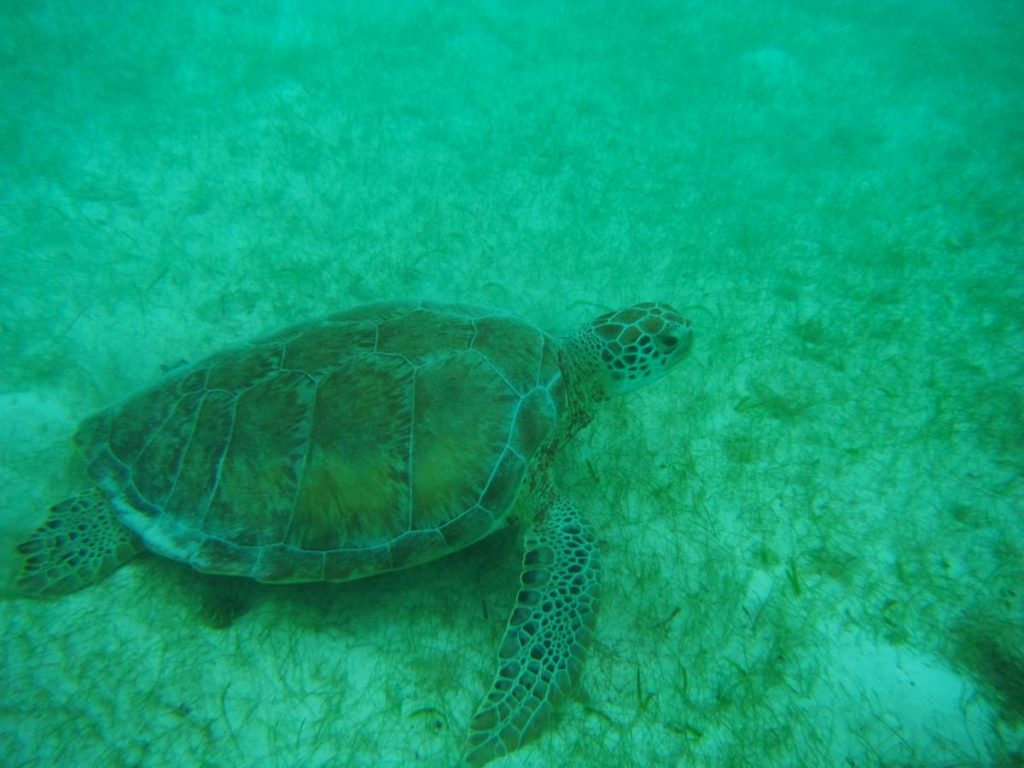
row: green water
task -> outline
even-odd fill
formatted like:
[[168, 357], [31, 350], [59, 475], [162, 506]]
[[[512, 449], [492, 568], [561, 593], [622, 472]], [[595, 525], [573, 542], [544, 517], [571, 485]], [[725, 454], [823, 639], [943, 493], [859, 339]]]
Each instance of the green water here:
[[[552, 331], [571, 329], [604, 309], [647, 299], [667, 300], [694, 319], [694, 354], [671, 378], [610, 407], [560, 456], [559, 477], [596, 529], [605, 564], [601, 611], [582, 686], [535, 741], [497, 766], [1021, 766], [1024, 749], [1024, 23], [1019, 2], [843, 2], [453, 3], [4, 2], [0, 21], [0, 528], [13, 545], [67, 489], [68, 439], [77, 421], [183, 361], [282, 325], [377, 299], [415, 297], [503, 306]], [[454, 766], [474, 705], [487, 686], [504, 618], [517, 587], [518, 538], [514, 530], [431, 566], [347, 585], [255, 590], [241, 602], [207, 598], [193, 574], [157, 559], [140, 559], [93, 588], [57, 601], [0, 601], [0, 755], [5, 766]]]

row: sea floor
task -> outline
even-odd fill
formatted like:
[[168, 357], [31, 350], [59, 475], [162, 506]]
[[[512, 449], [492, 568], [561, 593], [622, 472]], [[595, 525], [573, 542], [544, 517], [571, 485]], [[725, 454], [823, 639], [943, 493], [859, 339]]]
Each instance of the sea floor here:
[[[844, 3], [645, 3], [638, 6], [397, 3], [388, 13], [363, 5], [264, 3], [201, 12], [174, 4], [17, 4], [0, 11], [4, 35], [0, 131], [0, 358], [0, 524], [12, 576], [15, 544], [74, 483], [66, 469], [74, 424], [181, 362], [293, 322], [380, 298], [418, 297], [503, 306], [554, 332], [566, 332], [608, 308], [657, 298], [691, 316], [697, 335], [692, 357], [667, 379], [607, 407], [559, 457], [558, 479], [595, 528], [604, 561], [601, 609], [581, 687], [534, 742], [494, 766], [1019, 766], [1024, 758], [1024, 222], [1021, 32], [1013, 3]], [[155, 557], [139, 558], [93, 588], [56, 600], [0, 600], [0, 752], [9, 766], [455, 766], [471, 713], [490, 680], [496, 647], [518, 584], [519, 533], [513, 528], [440, 562], [351, 584], [286, 587], [218, 583]]]

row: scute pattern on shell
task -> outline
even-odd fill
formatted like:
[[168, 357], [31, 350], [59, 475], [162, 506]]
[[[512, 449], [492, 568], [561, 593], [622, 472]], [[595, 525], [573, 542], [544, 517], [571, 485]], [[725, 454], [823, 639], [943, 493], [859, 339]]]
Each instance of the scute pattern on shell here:
[[554, 338], [509, 315], [480, 308], [424, 303], [374, 304], [280, 331], [248, 344], [212, 355], [84, 422], [76, 436], [95, 480], [110, 497], [119, 516], [151, 549], [207, 572], [250, 576], [266, 581], [344, 580], [431, 560], [472, 543], [497, 528], [510, 511], [527, 474], [560, 427], [567, 407]]

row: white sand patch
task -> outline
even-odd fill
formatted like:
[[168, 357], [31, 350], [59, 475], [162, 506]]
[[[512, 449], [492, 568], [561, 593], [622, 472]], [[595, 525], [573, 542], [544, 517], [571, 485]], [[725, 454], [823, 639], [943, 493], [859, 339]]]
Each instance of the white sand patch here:
[[943, 751], [950, 756], [979, 758], [978, 750], [984, 743], [994, 712], [971, 681], [951, 671], [937, 659], [930, 658], [911, 648], [902, 648], [875, 642], [862, 634], [836, 626], [825, 634], [835, 639], [828, 651], [829, 664], [822, 667], [823, 675], [815, 690], [813, 701], [823, 711], [852, 714], [857, 727], [833, 742], [832, 753], [836, 766], [852, 755], [869, 755], [881, 761], [906, 751], [919, 754]]

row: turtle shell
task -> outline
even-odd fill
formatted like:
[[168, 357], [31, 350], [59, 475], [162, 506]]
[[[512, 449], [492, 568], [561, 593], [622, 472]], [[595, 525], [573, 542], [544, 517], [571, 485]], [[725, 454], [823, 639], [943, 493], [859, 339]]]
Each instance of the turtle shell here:
[[174, 372], [150, 387], [85, 421], [75, 436], [94, 479], [121, 518], [152, 550], [206, 572], [246, 576], [272, 582], [347, 580], [435, 559], [480, 539], [504, 524], [525, 481], [561, 425], [567, 406], [555, 339], [514, 317], [486, 309], [419, 302], [369, 305], [289, 328]]

